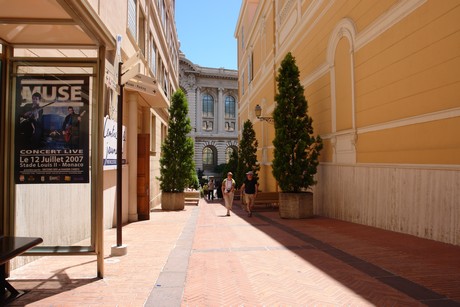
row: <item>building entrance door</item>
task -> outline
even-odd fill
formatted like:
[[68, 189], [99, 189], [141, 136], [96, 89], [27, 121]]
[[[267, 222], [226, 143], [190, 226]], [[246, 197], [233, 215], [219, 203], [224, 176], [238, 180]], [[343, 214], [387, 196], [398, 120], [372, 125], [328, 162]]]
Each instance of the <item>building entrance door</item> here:
[[150, 208], [149, 190], [150, 190], [150, 134], [138, 134], [138, 145], [137, 178], [137, 204], [138, 220], [149, 220]]

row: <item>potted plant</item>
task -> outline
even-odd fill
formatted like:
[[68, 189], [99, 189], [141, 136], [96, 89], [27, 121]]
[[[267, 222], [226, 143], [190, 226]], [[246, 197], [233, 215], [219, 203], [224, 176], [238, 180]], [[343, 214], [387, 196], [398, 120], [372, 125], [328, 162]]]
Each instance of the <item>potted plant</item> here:
[[161, 201], [161, 208], [164, 210], [183, 210], [185, 202], [184, 197], [184, 189], [189, 186], [194, 179], [195, 169], [194, 158], [194, 146], [192, 138], [187, 135], [191, 130], [190, 120], [188, 117], [188, 105], [185, 94], [180, 89], [173, 94], [169, 111], [168, 134], [162, 146], [162, 154], [160, 160], [160, 188], [162, 192]]
[[314, 176], [317, 172], [319, 154], [323, 146], [322, 140], [318, 135], [315, 139], [313, 134], [312, 119], [308, 114], [308, 105], [304, 93], [304, 89], [299, 80], [299, 70], [290, 51], [282, 61], [276, 78], [278, 91], [275, 96], [276, 106], [273, 114], [275, 130], [275, 137], [273, 141], [274, 149], [274, 157], [272, 167], [272, 172], [281, 190], [279, 200], [280, 217], [285, 218], [307, 218], [313, 216], [313, 198], [309, 188], [316, 183]]

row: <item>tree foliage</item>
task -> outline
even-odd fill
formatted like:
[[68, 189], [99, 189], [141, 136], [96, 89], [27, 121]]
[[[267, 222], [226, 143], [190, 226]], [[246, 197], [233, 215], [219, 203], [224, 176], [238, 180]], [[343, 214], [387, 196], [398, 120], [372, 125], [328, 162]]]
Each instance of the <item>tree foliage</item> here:
[[225, 164], [225, 167], [221, 173], [222, 174], [222, 178], [226, 178], [228, 172], [236, 173], [238, 168], [238, 152], [237, 150], [233, 150], [230, 156], [228, 163]]
[[162, 155], [160, 159], [160, 187], [163, 192], [183, 192], [186, 187], [193, 185], [196, 179], [194, 156], [194, 144], [192, 138], [187, 135], [191, 130], [190, 120], [188, 117], [188, 103], [185, 94], [180, 89], [172, 95], [169, 111], [170, 115], [168, 125], [168, 134], [162, 146]]
[[272, 170], [274, 176], [283, 192], [299, 192], [315, 184], [314, 176], [317, 172], [317, 167], [319, 163], [319, 155], [323, 145], [322, 140], [318, 135], [315, 139], [313, 132], [312, 119], [308, 114], [308, 104], [304, 94], [304, 89], [299, 80], [299, 70], [296, 64], [295, 59], [290, 52], [283, 59], [276, 78], [278, 89], [275, 99], [277, 104], [273, 114], [275, 129], [275, 137], [273, 141], [274, 149], [274, 156]]
[[197, 171], [197, 175], [199, 183], [200, 186], [204, 186], [205, 183], [207, 183], [207, 179], [206, 179], [202, 176], [204, 176], [204, 170], [198, 169]]
[[227, 165], [229, 164], [225, 163], [221, 163], [223, 164], [219, 164], [214, 167], [214, 173], [220, 174], [218, 175], [220, 176], [222, 174], [226, 174], [227, 170]]
[[238, 185], [241, 185], [244, 181], [246, 172], [250, 171], [254, 171], [254, 178], [258, 179], [258, 172], [260, 169], [257, 159], [257, 153], [258, 143], [253, 126], [252, 122], [248, 119], [243, 126], [242, 136], [239, 142], [238, 161], [238, 168], [235, 179]]

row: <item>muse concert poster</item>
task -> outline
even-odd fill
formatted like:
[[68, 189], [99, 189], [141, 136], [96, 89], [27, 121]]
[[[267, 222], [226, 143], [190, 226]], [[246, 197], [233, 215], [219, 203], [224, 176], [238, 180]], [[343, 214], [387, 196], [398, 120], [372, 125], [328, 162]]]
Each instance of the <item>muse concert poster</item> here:
[[15, 180], [16, 184], [59, 183], [89, 183], [89, 76], [55, 76], [40, 77], [30, 76], [17, 77], [15, 111]]

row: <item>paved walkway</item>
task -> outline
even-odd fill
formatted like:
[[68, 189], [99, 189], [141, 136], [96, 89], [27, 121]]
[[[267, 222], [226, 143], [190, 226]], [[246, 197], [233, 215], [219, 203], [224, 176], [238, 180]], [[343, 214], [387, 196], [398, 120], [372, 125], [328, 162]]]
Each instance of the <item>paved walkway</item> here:
[[460, 306], [460, 247], [346, 222], [318, 217], [305, 220], [281, 220], [276, 211], [263, 208], [249, 217], [235, 202], [234, 213], [229, 217], [225, 216], [226, 210], [220, 203], [201, 200], [199, 206], [187, 206], [181, 212], [166, 212], [154, 210], [149, 221], [131, 223], [123, 228], [123, 243], [128, 245], [128, 254], [121, 257], [110, 257], [110, 246], [116, 242], [116, 229], [107, 230], [105, 236], [106, 254], [104, 279], [96, 279], [96, 261], [94, 256], [62, 256], [44, 257], [12, 272], [10, 281], [17, 289], [26, 290], [26, 294], [12, 302], [10, 306], [282, 306]]

